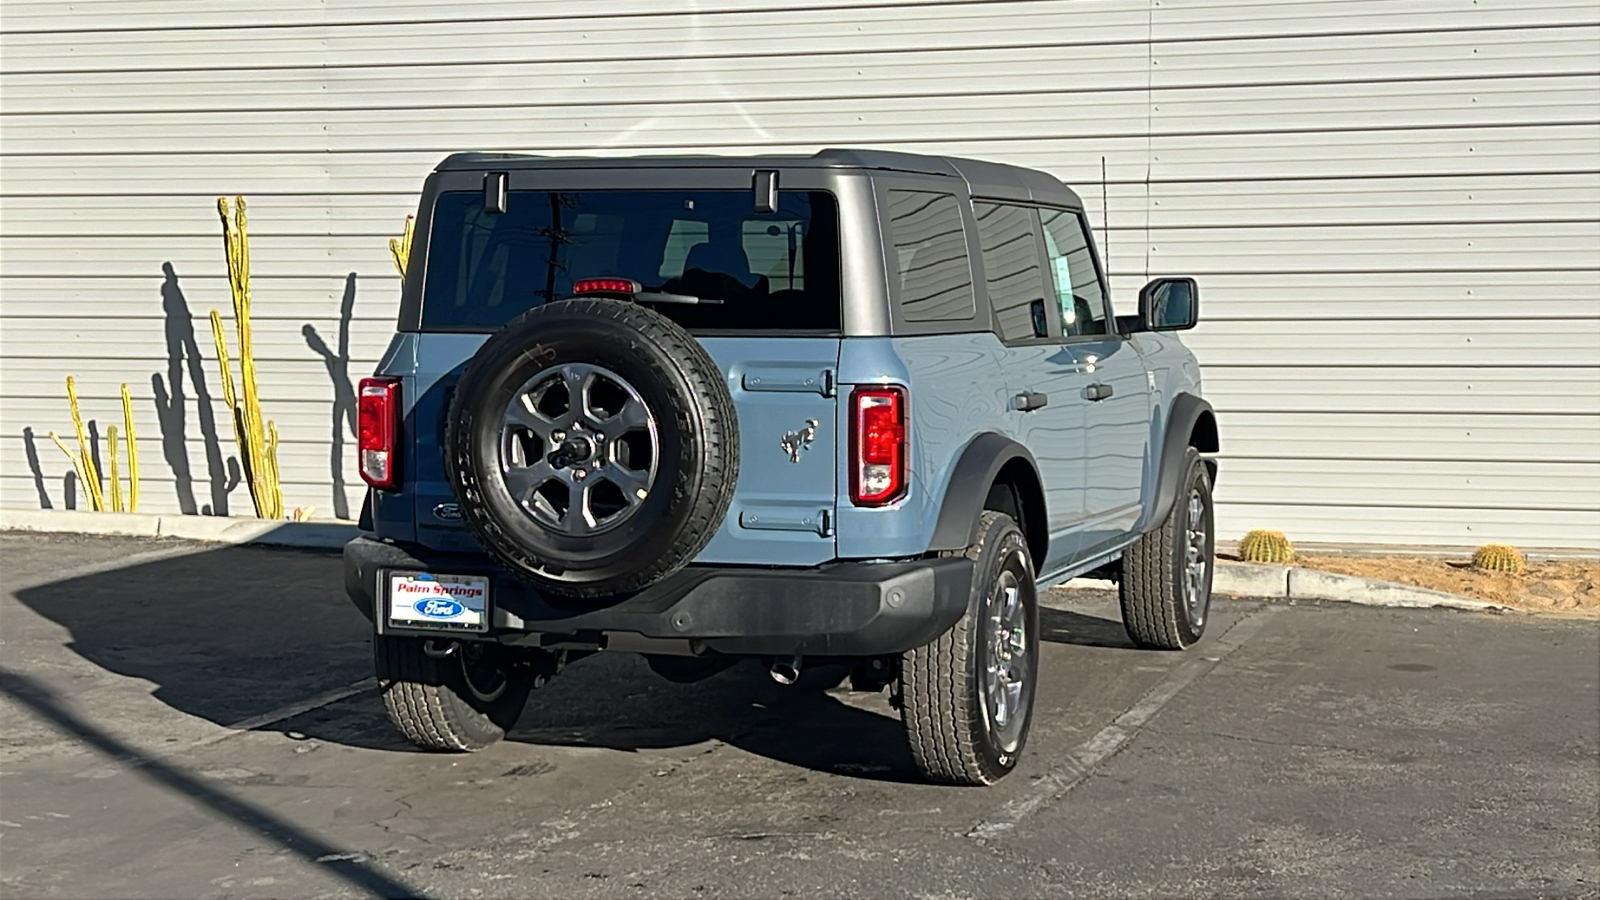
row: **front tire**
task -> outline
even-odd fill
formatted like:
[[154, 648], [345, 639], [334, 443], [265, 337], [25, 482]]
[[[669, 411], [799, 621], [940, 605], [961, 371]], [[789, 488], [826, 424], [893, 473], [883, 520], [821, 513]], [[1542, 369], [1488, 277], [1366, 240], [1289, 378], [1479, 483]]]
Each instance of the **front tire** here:
[[1037, 678], [1038, 614], [1033, 567], [1024, 535], [1008, 515], [985, 511], [980, 520], [976, 540], [963, 554], [974, 562], [974, 576], [967, 611], [951, 629], [931, 643], [904, 654], [901, 666], [902, 719], [916, 763], [924, 776], [933, 782], [963, 785], [990, 785], [1014, 769], [1029, 733]]
[[476, 642], [459, 642], [443, 657], [429, 652], [429, 641], [421, 638], [374, 636], [375, 670], [389, 719], [411, 744], [430, 750], [468, 752], [482, 749], [500, 741], [515, 724], [534, 685], [536, 673], [500, 645]]
[[1209, 473], [1195, 448], [1187, 448], [1184, 477], [1172, 509], [1159, 528], [1141, 536], [1124, 554], [1119, 594], [1125, 629], [1132, 642], [1144, 649], [1182, 650], [1201, 640], [1209, 615], [1210, 596], [1214, 567], [1214, 515]]

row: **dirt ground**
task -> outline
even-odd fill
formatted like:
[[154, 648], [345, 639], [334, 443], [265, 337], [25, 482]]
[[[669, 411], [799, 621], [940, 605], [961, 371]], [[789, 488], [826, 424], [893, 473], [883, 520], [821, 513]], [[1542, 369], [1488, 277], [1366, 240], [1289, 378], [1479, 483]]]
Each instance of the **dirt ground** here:
[[1522, 575], [1481, 571], [1473, 568], [1467, 558], [1458, 559], [1309, 555], [1297, 557], [1295, 565], [1343, 574], [1407, 584], [1531, 610], [1564, 611], [1600, 615], [1600, 560], [1530, 561], [1527, 572]]

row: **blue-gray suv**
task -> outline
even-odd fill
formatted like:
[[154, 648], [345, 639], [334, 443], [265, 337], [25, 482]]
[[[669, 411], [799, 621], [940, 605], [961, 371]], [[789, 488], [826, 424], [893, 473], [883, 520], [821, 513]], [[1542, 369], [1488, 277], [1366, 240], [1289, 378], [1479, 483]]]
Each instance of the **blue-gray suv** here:
[[1198, 295], [1193, 279], [1160, 277], [1142, 289], [1138, 316], [1114, 317], [1080, 197], [1048, 174], [992, 163], [863, 150], [827, 150], [811, 156], [591, 159], [472, 154], [449, 156], [425, 182], [396, 334], [375, 375], [359, 386], [359, 467], [370, 487], [361, 536], [344, 550], [347, 592], [374, 624], [376, 671], [391, 720], [417, 746], [470, 751], [497, 741], [514, 724], [530, 692], [577, 658], [603, 650], [640, 652], [662, 677], [690, 682], [752, 657], [788, 684], [811, 662], [852, 662], [852, 687], [891, 692], [922, 773], [945, 783], [989, 784], [1013, 769], [1027, 737], [1038, 678], [1038, 591], [1086, 572], [1118, 580], [1127, 633], [1140, 646], [1178, 650], [1199, 640], [1206, 623], [1212, 573], [1212, 493], [1219, 436], [1194, 357], [1170, 332], [1195, 325]]

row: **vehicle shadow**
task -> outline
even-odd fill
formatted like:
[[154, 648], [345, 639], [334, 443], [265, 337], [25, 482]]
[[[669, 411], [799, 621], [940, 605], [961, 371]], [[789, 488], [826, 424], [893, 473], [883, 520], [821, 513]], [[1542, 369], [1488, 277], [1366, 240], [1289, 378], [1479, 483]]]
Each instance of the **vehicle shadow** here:
[[1128, 637], [1122, 621], [1115, 619], [1107, 619], [1055, 607], [1041, 606], [1039, 610], [1040, 616], [1040, 636], [1042, 641], [1083, 646], [1123, 649], [1134, 649], [1135, 645]]
[[920, 782], [898, 717], [885, 694], [851, 693], [845, 684], [850, 668], [842, 665], [823, 665], [804, 671], [798, 684], [781, 686], [756, 662], [744, 662], [693, 685], [671, 683], [654, 674], [639, 656], [620, 654], [585, 658], [531, 697], [510, 740], [536, 745], [596, 747], [625, 751], [686, 747], [717, 740], [743, 751], [810, 770], [892, 782]]
[[[342, 561], [337, 553], [233, 546], [147, 561], [15, 590], [21, 604], [68, 630], [71, 650], [106, 670], [150, 683], [153, 697], [181, 712], [227, 726], [371, 677], [371, 626], [344, 596]], [[917, 779], [898, 718], [884, 695], [828, 691], [849, 675], [843, 666], [813, 666], [793, 687], [776, 684], [762, 667], [747, 662], [697, 684], [681, 685], [661, 679], [636, 655], [600, 655], [581, 660], [533, 695], [511, 740], [530, 744], [603, 747], [620, 751], [689, 746], [718, 741], [802, 768], [895, 782]], [[265, 727], [291, 736], [387, 752], [414, 752], [387, 722], [377, 690], [370, 690]], [[7, 542], [8, 565], [36, 566], [26, 557], [49, 552], [43, 538], [38, 551]]]

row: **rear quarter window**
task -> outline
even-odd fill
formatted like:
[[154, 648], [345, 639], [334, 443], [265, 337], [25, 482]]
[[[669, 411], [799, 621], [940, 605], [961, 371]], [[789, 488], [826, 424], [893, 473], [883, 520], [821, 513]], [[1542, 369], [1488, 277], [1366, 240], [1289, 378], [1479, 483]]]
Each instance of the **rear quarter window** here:
[[976, 313], [971, 269], [960, 203], [953, 194], [904, 190], [888, 190], [887, 195], [890, 233], [898, 288], [897, 296], [903, 318], [908, 322], [950, 322], [970, 320]]

